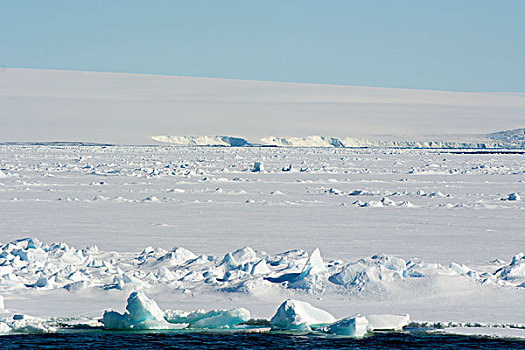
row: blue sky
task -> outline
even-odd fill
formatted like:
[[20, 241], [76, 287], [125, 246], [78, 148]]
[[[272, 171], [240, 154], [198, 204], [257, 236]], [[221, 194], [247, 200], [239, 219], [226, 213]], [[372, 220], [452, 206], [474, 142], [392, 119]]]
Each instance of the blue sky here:
[[47, 0], [0, 0], [0, 30], [2, 34], [0, 49], [0, 65], [4, 67], [20, 67], [164, 74], [284, 81], [415, 88], [464, 91], [502, 91], [525, 92], [525, 1], [521, 0], [432, 0], [290, 1], [285, 0], [237, 1], [220, 0], [161, 1], [107, 0], [103, 1]]

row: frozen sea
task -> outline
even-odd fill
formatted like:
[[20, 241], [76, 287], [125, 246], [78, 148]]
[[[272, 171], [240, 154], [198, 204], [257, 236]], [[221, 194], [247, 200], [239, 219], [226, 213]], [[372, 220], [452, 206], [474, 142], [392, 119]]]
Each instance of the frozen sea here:
[[[525, 234], [525, 154], [518, 152], [479, 151], [338, 149], [317, 148], [31, 145], [0, 145], [0, 233], [2, 264], [14, 268], [0, 278], [0, 294], [5, 300], [5, 312], [95, 324], [105, 309], [122, 310], [130, 290], [139, 286], [164, 309], [188, 310], [244, 307], [250, 310], [252, 319], [269, 319], [283, 300], [291, 297], [309, 302], [340, 318], [357, 314], [409, 314], [419, 327], [511, 327], [521, 334], [525, 323], [525, 256]], [[436, 342], [444, 348], [455, 342], [472, 341], [472, 348], [511, 348], [515, 345], [448, 335], [431, 335], [431, 339], [394, 335], [392, 344]], [[275, 341], [295, 348], [302, 337], [266, 338], [261, 335], [214, 335], [219, 343], [227, 338], [241, 347], [244, 340], [270, 345]], [[289, 276], [303, 275], [317, 246], [321, 254], [327, 280], [312, 279], [300, 285]], [[176, 347], [178, 341], [199, 342], [199, 335], [160, 335], [141, 336], [146, 348], [150, 342]], [[380, 338], [339, 344], [341, 348], [382, 347], [387, 340]], [[14, 336], [12, 346], [22, 339], [61, 344], [61, 334], [39, 338]], [[97, 332], [73, 335], [72, 341], [97, 341]], [[313, 347], [327, 347], [326, 338], [306, 338]], [[175, 254], [186, 254], [180, 262], [158, 263]], [[130, 334], [116, 334], [117, 342], [135, 341]], [[232, 256], [245, 262], [225, 267]], [[38, 238], [34, 240], [6, 244], [27, 237]]]
[[[298, 248], [310, 251], [318, 246], [327, 258], [356, 259], [378, 253], [392, 254], [405, 258], [416, 257], [435, 262], [446, 263], [483, 264], [495, 259], [508, 259], [524, 247], [525, 201], [506, 201], [509, 193], [525, 193], [525, 154], [471, 154], [418, 150], [385, 150], [282, 148], [134, 147], [112, 146], [106, 147], [0, 146], [0, 209], [3, 214], [0, 228], [2, 242], [24, 237], [36, 237], [47, 242], [60, 241], [80, 247], [96, 244], [100, 249], [132, 253], [147, 246], [165, 247], [182, 246], [198, 254], [221, 255], [246, 245], [272, 253]], [[372, 207], [386, 198], [394, 202], [395, 206]], [[251, 172], [254, 162], [263, 162], [263, 172]]]

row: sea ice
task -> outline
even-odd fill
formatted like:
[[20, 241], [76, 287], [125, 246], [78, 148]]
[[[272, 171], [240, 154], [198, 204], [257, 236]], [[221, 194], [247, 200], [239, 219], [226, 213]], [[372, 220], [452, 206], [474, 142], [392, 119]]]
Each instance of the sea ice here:
[[321, 325], [335, 322], [335, 318], [329, 313], [323, 310], [317, 308], [306, 302], [290, 299], [282, 303], [273, 317], [270, 322], [273, 329], [304, 331], [310, 331], [312, 326]]
[[11, 319], [4, 319], [0, 320], [0, 334], [16, 333], [33, 334], [53, 333], [57, 331], [57, 328], [48, 324], [46, 324], [45, 320], [34, 317], [19, 314], [15, 314]]
[[364, 315], [368, 321], [371, 330], [400, 330], [406, 326], [410, 323], [410, 315], [406, 314], [407, 315], [378, 314], [373, 315]]

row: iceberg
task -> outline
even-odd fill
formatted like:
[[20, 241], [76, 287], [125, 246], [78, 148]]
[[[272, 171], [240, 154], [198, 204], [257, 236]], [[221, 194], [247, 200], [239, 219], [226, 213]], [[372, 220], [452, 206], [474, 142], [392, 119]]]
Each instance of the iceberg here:
[[315, 326], [327, 324], [335, 322], [335, 318], [329, 313], [321, 309], [317, 308], [306, 302], [290, 299], [288, 299], [280, 305], [276, 313], [270, 321], [272, 329], [302, 331], [310, 331], [312, 326]]
[[380, 314], [376, 314], [374, 315], [358, 315], [347, 317], [333, 323], [317, 329], [317, 331], [337, 335], [355, 337], [362, 337], [368, 334], [369, 332], [378, 330], [389, 331], [399, 331], [410, 323], [410, 317], [408, 314], [404, 315]]
[[164, 314], [155, 301], [149, 299], [146, 295], [141, 292], [134, 292], [130, 294], [127, 300], [127, 304], [126, 309], [129, 313], [129, 316], [133, 323], [139, 323], [144, 321], [151, 320], [164, 321]]
[[160, 309], [155, 301], [148, 298], [145, 294], [140, 291], [136, 291], [131, 293], [127, 300], [127, 305], [126, 307], [127, 313], [121, 314], [115, 311], [105, 311], [102, 320], [105, 328], [110, 329], [164, 329], [175, 328], [164, 319], [164, 312]]
[[371, 329], [370, 324], [366, 317], [359, 315], [354, 316], [345, 318], [326, 326], [319, 328], [318, 331], [331, 334], [343, 336], [356, 337], [362, 337], [366, 335]]
[[250, 312], [244, 308], [236, 308], [228, 310], [212, 310], [207, 312], [203, 310], [194, 311], [189, 313], [177, 310], [169, 310], [165, 311], [161, 310], [155, 301], [149, 298], [143, 293], [139, 291], [131, 293], [127, 300], [126, 313], [122, 314], [115, 311], [105, 311], [102, 319], [105, 329], [178, 329], [185, 328], [208, 329], [231, 328], [250, 319]]

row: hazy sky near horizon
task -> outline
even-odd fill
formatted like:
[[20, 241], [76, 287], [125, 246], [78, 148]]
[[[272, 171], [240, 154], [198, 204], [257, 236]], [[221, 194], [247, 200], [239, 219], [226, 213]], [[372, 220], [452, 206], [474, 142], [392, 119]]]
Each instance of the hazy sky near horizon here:
[[3, 35], [0, 47], [0, 66], [34, 68], [164, 74], [262, 80], [416, 88], [464, 91], [492, 91], [525, 92], [525, 0], [437, 0], [297, 1], [286, 0], [244, 1], [202, 1], [138, 1], [132, 0], [92, 1], [52, 0], [43, 1], [23, 0], [12, 1], [0, 0], [0, 29]]

